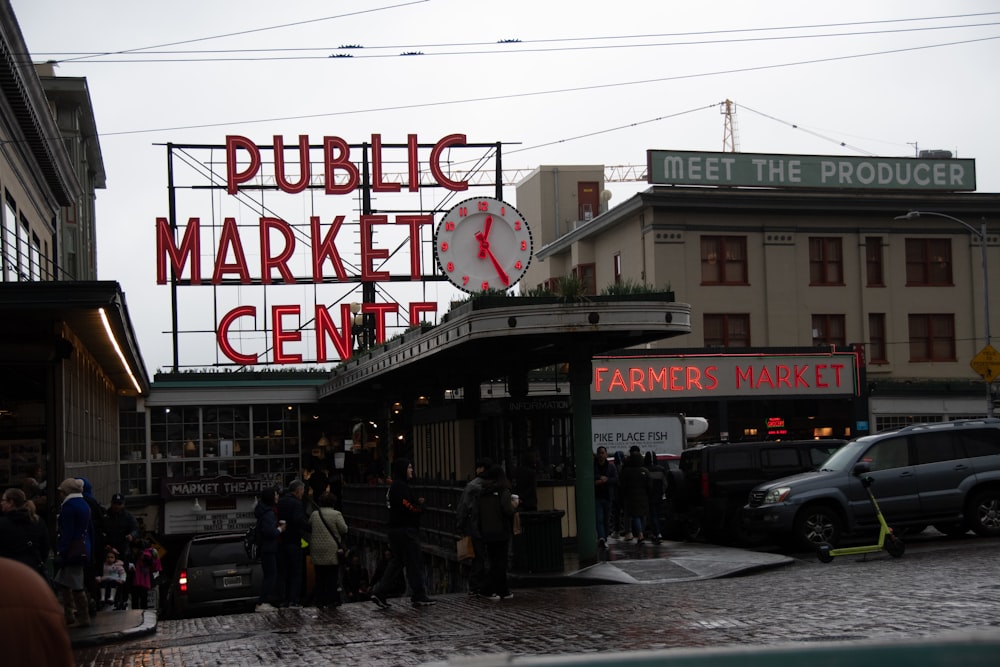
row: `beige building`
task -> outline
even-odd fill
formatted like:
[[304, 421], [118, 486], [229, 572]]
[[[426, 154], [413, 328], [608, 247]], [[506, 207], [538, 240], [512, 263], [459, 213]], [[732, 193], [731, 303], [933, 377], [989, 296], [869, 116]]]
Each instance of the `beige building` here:
[[56, 506], [55, 486], [66, 476], [88, 477], [98, 499], [106, 504], [119, 488], [119, 399], [148, 394], [149, 384], [119, 283], [96, 280], [94, 190], [104, 187], [104, 169], [86, 79], [53, 77], [52, 66], [34, 67], [9, 1], [0, 4], [0, 253], [0, 488], [23, 485], [29, 477], [46, 484], [48, 507]]
[[[867, 379], [859, 394], [868, 397], [872, 432], [916, 420], [938, 420], [986, 414], [986, 383], [969, 365], [985, 345], [984, 285], [980, 225], [986, 224], [986, 261], [993, 272], [989, 306], [991, 331], [1000, 331], [1000, 194], [930, 190], [655, 185], [606, 211], [580, 198], [594, 188], [599, 204], [605, 203], [602, 167], [542, 166], [517, 187], [517, 207], [531, 223], [538, 251], [522, 283], [522, 290], [550, 285], [561, 276], [579, 277], [590, 294], [627, 283], [674, 291], [676, 299], [692, 305], [692, 334], [645, 346], [657, 354], [677, 350], [709, 352], [844, 347], [862, 345]], [[913, 219], [897, 219], [911, 210], [938, 213]]]

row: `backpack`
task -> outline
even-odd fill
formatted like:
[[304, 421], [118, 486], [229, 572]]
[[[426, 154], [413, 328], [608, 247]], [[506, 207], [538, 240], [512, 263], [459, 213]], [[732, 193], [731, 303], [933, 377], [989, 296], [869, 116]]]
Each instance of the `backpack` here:
[[258, 560], [259, 556], [258, 526], [256, 522], [243, 534], [243, 548], [248, 558], [252, 561]]

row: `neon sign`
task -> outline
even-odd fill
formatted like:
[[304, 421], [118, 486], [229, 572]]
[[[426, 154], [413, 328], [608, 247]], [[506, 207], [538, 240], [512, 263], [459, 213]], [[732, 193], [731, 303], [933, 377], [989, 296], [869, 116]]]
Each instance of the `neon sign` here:
[[[264, 209], [249, 223], [239, 215], [216, 216], [214, 209], [211, 219], [203, 215], [156, 217], [156, 284], [232, 289], [242, 286], [348, 285], [422, 281], [435, 274], [421, 247], [421, 237], [433, 233], [433, 215], [401, 213], [390, 215], [364, 211], [350, 224], [345, 214], [307, 215], [297, 220]], [[449, 134], [431, 144], [421, 144], [416, 134], [408, 134], [405, 145], [384, 143], [380, 134], [371, 134], [371, 142], [354, 147], [338, 136], [324, 136], [320, 144], [310, 145], [309, 135], [300, 135], [294, 144], [276, 134], [272, 146], [263, 146], [246, 137], [232, 134], [225, 139], [225, 184], [201, 186], [223, 192], [238, 206], [240, 197], [264, 189], [295, 196], [308, 189], [327, 195], [350, 195], [360, 189], [368, 193], [416, 193], [423, 187], [435, 187], [458, 193], [469, 188], [468, 180], [451, 176], [444, 159], [455, 148], [488, 146], [495, 149], [498, 144], [468, 144], [464, 134]], [[218, 350], [232, 363], [251, 365], [261, 363], [261, 354], [241, 351], [234, 341], [235, 331], [259, 331], [257, 322], [262, 319], [273, 364], [302, 363], [304, 321], [311, 327], [313, 361], [324, 364], [332, 355], [342, 359], [351, 356], [353, 313], [346, 302], [331, 307], [317, 301], [310, 306], [267, 297], [261, 307], [244, 302], [221, 307], [213, 325]], [[416, 300], [407, 304], [366, 298], [359, 308], [377, 343], [385, 342], [389, 316], [413, 326], [438, 309], [436, 301]], [[402, 261], [408, 269], [394, 274], [381, 268], [391, 258]], [[385, 168], [403, 163], [403, 181], [394, 183]], [[405, 244], [384, 243], [389, 234], [406, 235]]]

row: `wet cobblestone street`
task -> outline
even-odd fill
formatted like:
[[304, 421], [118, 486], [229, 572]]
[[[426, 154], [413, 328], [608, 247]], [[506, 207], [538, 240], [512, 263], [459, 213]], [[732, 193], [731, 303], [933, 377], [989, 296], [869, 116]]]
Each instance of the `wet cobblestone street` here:
[[825, 565], [804, 554], [790, 565], [731, 578], [667, 583], [516, 589], [514, 599], [497, 603], [458, 595], [439, 595], [436, 607], [413, 610], [404, 599], [395, 599], [390, 610], [380, 611], [371, 603], [349, 604], [331, 612], [309, 608], [277, 612], [159, 621], [155, 635], [76, 651], [79, 664], [99, 666], [304, 665], [415, 665], [476, 654], [551, 655], [684, 647], [762, 646], [782, 643], [930, 637], [954, 631], [981, 630], [1000, 633], [1000, 541], [969, 537], [959, 541], [940, 540], [915, 543], [899, 561], [880, 553], [863, 561], [858, 557], [843, 557]]

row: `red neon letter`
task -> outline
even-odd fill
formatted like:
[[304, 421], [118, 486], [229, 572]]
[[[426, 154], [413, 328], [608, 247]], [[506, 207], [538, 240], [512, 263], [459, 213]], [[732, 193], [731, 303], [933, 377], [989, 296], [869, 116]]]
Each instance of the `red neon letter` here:
[[321, 304], [317, 304], [315, 310], [316, 336], [316, 363], [323, 363], [327, 361], [326, 339], [328, 335], [332, 341], [340, 359], [348, 359], [351, 355], [351, 326], [352, 316], [350, 310], [350, 304], [341, 303], [341, 322], [342, 326], [339, 331], [334, 324], [327, 308]]
[[[262, 284], [271, 284], [271, 268], [277, 268], [285, 283], [294, 284], [296, 280], [286, 264], [294, 252], [295, 242], [291, 228], [285, 221], [276, 218], [262, 217], [260, 223]], [[278, 231], [284, 239], [286, 247], [275, 257], [271, 257], [270, 240], [270, 229]]]
[[180, 249], [176, 248], [168, 220], [164, 218], [157, 218], [157, 283], [162, 285], [167, 283], [166, 254], [169, 254], [172, 268], [176, 274], [180, 275], [188, 259], [191, 259], [191, 273], [190, 280], [193, 285], [201, 284], [200, 267], [200, 218], [189, 218]]
[[427, 312], [437, 312], [437, 302], [411, 302], [409, 309], [409, 326], [416, 326], [420, 325], [422, 321], [420, 317], [421, 314]]
[[299, 135], [299, 170], [300, 174], [299, 181], [293, 184], [288, 181], [285, 176], [285, 167], [283, 138], [279, 135], [274, 135], [274, 142], [273, 151], [275, 174], [275, 179], [279, 189], [285, 192], [294, 194], [305, 190], [310, 180], [311, 174], [311, 167], [309, 157], [309, 142], [308, 135]]
[[[216, 259], [216, 265], [212, 280], [212, 283], [217, 285], [222, 283], [222, 277], [224, 273], [237, 273], [240, 277], [240, 283], [249, 284], [251, 280], [244, 252], [240, 240], [238, 229], [234, 218], [228, 216], [224, 221], [223, 229]], [[229, 265], [224, 261], [228, 253], [228, 248], [232, 244], [235, 262]]]
[[386, 337], [386, 324], [385, 320], [388, 313], [394, 313], [398, 312], [398, 303], [364, 303], [362, 310], [363, 313], [375, 313], [375, 325], [376, 329], [375, 333], [376, 343], [381, 343], [385, 341]]
[[410, 226], [410, 242], [411, 278], [418, 281], [421, 277], [421, 244], [420, 225], [430, 225], [434, 222], [432, 216], [426, 215], [421, 216], [405, 215], [396, 216], [395, 224], [405, 224]]
[[298, 305], [273, 305], [272, 310], [272, 337], [274, 362], [278, 364], [301, 363], [302, 359], [301, 354], [286, 354], [283, 349], [284, 342], [301, 341], [301, 331], [297, 329], [292, 331], [285, 331], [282, 324], [282, 318], [286, 315], [293, 315], [297, 316], [301, 313]]
[[822, 379], [823, 373], [823, 369], [829, 367], [825, 364], [815, 364], [815, 386], [826, 388], [830, 385]]
[[432, 175], [439, 184], [445, 188], [454, 191], [464, 191], [468, 189], [468, 181], [455, 182], [445, 176], [440, 164], [441, 156], [445, 149], [455, 145], [466, 145], [466, 136], [463, 134], [452, 134], [443, 138], [436, 143], [432, 150], [430, 160], [430, 167]]
[[380, 134], [372, 134], [372, 167], [373, 177], [372, 190], [375, 192], [400, 192], [400, 183], [384, 183], [382, 179], [382, 146]]
[[[248, 181], [255, 176], [261, 165], [261, 158], [259, 150], [252, 141], [244, 137], [236, 135], [226, 136], [227, 185], [227, 194], [236, 194], [238, 190], [238, 184]], [[237, 171], [237, 164], [236, 151], [240, 148], [247, 150], [251, 159], [245, 171]]]
[[232, 346], [229, 341], [228, 336], [229, 329], [235, 319], [245, 316], [255, 316], [257, 310], [252, 306], [240, 306], [227, 313], [221, 320], [217, 329], [217, 342], [224, 355], [228, 358], [237, 363], [249, 365], [255, 365], [257, 362], [257, 355], [245, 355], [237, 352]]
[[368, 281], [389, 280], [389, 271], [378, 272], [374, 270], [372, 262], [376, 259], [389, 259], [389, 249], [373, 249], [372, 244], [372, 226], [376, 224], [387, 224], [387, 215], [362, 215], [360, 219], [361, 237], [361, 246], [360, 250], [361, 258], [361, 281]]
[[339, 280], [346, 281], [347, 275], [335, 244], [335, 239], [344, 221], [344, 216], [336, 216], [326, 235], [321, 239], [320, 221], [318, 216], [310, 216], [313, 275], [313, 283], [322, 283], [323, 273], [323, 265], [325, 258], [329, 257]]
[[601, 386], [603, 379], [603, 375], [608, 372], [609, 369], [604, 367], [594, 367], [594, 386], [597, 393], [601, 393]]
[[641, 368], [632, 367], [629, 371], [629, 384], [630, 382], [629, 391], [631, 393], [637, 391], [645, 391], [644, 383], [645, 381], [645, 374]]
[[408, 183], [409, 191], [414, 192], [419, 191], [420, 178], [418, 152], [418, 143], [416, 134], [408, 134], [407, 159], [408, 167]]
[[[359, 174], [357, 166], [350, 162], [350, 147], [342, 138], [326, 136], [324, 142], [325, 193], [330, 194], [346, 194], [351, 192], [359, 185]], [[342, 168], [347, 173], [347, 181], [340, 186], [335, 183], [335, 173], [338, 168]], [[337, 149], [339, 153], [338, 157], [333, 157], [333, 149]]]

